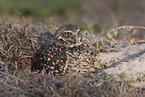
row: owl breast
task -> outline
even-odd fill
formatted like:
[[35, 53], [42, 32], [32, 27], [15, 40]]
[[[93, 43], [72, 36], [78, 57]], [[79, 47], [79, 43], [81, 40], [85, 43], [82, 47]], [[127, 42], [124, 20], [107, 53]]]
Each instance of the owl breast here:
[[84, 73], [89, 71], [90, 67], [90, 54], [85, 48], [82, 44], [81, 46], [79, 46], [71, 48], [67, 48], [66, 55], [67, 53], [67, 57], [66, 66], [67, 67], [65, 72], [70, 73], [84, 74]]

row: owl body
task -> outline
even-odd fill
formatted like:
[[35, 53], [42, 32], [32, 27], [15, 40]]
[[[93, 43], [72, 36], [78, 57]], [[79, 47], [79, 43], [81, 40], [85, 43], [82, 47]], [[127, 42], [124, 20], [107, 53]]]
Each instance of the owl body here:
[[73, 73], [71, 72], [77, 73], [81, 73], [81, 74], [88, 71], [90, 67], [90, 55], [88, 50], [87, 52], [87, 50], [81, 41], [82, 39], [79, 34], [80, 34], [80, 31], [78, 27], [74, 25], [70, 24], [67, 24], [63, 25], [56, 30], [54, 37], [54, 41], [53, 45], [51, 45], [48, 49], [44, 49], [38, 50], [34, 53], [34, 58], [33, 56], [31, 70], [34, 71], [40, 71], [44, 70], [47, 74], [53, 74], [55, 75], [61, 73]]
[[90, 55], [89, 51], [87, 51], [85, 47], [82, 45], [79, 46], [71, 48], [68, 48], [66, 54], [67, 54], [67, 58], [66, 65], [67, 67], [65, 72], [69, 73], [73, 73], [71, 72], [76, 73], [79, 74], [77, 73], [84, 74], [86, 72], [88, 72], [90, 68]]

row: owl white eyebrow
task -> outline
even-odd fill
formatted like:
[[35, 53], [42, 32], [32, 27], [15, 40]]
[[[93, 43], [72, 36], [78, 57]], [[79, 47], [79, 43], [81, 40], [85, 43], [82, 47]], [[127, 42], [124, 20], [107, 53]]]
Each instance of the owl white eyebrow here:
[[74, 31], [68, 30], [63, 31], [66, 32], [72, 32]]
[[[63, 31], [66, 32], [72, 32], [74, 31], [68, 30]], [[63, 33], [60, 33], [56, 35], [58, 36], [55, 37], [57, 37]], [[62, 37], [61, 36], [61, 38], [62, 38]]]

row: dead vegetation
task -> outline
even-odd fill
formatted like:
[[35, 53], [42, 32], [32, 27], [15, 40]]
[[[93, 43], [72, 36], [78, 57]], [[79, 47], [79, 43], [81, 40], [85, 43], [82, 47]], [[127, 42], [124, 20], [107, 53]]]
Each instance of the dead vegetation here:
[[[47, 42], [46, 40], [50, 39], [53, 32], [49, 31], [48, 28], [37, 26], [28, 25], [12, 24], [0, 24], [0, 79], [0, 95], [5, 97], [10, 96], [15, 96], [13, 97], [19, 96], [19, 97], [23, 96], [34, 97], [51, 97], [49, 96], [58, 97], [64, 96], [67, 97], [74, 97], [78, 96], [91, 97], [101, 97], [99, 96], [112, 97], [120, 96], [122, 97], [141, 96], [145, 95], [144, 90], [133, 87], [129, 85], [129, 81], [126, 80], [124, 75], [120, 75], [121, 79], [122, 80], [116, 80], [111, 76], [101, 71], [104, 69], [109, 67], [107, 67], [103, 66], [93, 73], [89, 72], [84, 75], [64, 74], [65, 75], [52, 76], [41, 73], [42, 74], [36, 73], [32, 73], [30, 68], [31, 62], [31, 58], [35, 50], [41, 47], [42, 48], [47, 48], [47, 45], [43, 45]], [[95, 48], [96, 49], [99, 50], [99, 48], [105, 46], [103, 45], [106, 45], [101, 42], [96, 42], [91, 44], [93, 47], [93, 52]], [[55, 30], [55, 26], [52, 26], [51, 30]], [[108, 51], [109, 46], [104, 50]], [[113, 34], [109, 34], [108, 36], [113, 36]], [[120, 33], [116, 32], [118, 33], [114, 35], [118, 35]], [[109, 40], [108, 40], [110, 42], [106, 42], [112, 44]], [[113, 45], [109, 48], [114, 47]], [[107, 33], [111, 33], [111, 30], [110, 32]], [[99, 64], [102, 65], [104, 64]]]

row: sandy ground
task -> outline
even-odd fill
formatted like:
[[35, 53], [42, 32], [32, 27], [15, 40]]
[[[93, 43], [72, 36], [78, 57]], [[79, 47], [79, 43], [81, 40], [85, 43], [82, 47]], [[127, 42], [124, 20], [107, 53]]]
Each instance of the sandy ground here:
[[[145, 87], [144, 77], [145, 71], [145, 44], [140, 44], [142, 45], [132, 45], [129, 47], [122, 48], [117, 52], [101, 53], [99, 54], [97, 59], [101, 62], [100, 63], [105, 65], [110, 66], [109, 68], [104, 70], [105, 72], [109, 74], [113, 74], [116, 79], [118, 79], [119, 75], [124, 74], [126, 75], [126, 79], [129, 80], [130, 80], [134, 83], [130, 83], [134, 86], [141, 87]], [[135, 80], [139, 80], [140, 78], [140, 81], [138, 82]]]

